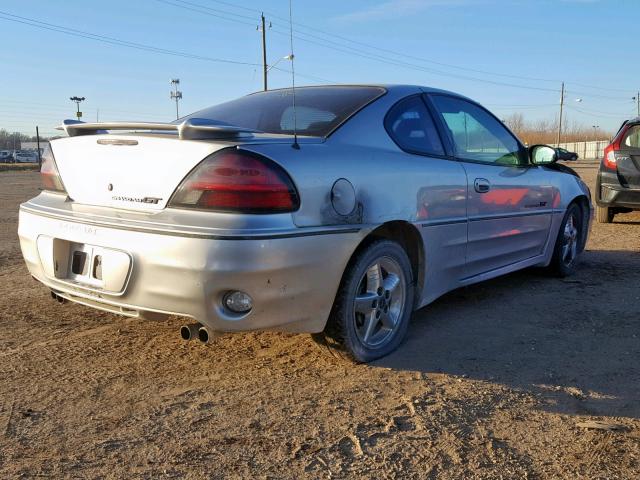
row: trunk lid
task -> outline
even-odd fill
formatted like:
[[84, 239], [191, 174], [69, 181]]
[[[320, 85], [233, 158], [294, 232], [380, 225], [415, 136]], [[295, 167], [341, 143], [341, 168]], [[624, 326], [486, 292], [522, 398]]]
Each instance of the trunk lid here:
[[59, 172], [67, 192], [73, 201], [83, 204], [146, 212], [158, 211], [164, 209], [172, 194], [183, 179], [193, 168], [211, 153], [234, 144], [229, 142], [179, 140], [177, 135], [114, 135], [106, 134], [69, 137], [52, 141], [51, 146]]
[[[105, 134], [80, 135], [53, 140], [50, 144], [60, 176], [70, 198], [76, 203], [151, 213], [163, 210], [184, 178], [205, 158], [221, 149], [237, 146], [264, 144], [292, 144], [293, 136], [259, 133], [246, 138], [217, 140], [203, 139], [194, 140], [181, 138], [176, 134], [139, 133], [135, 134]], [[322, 144], [324, 139], [317, 137], [298, 137], [299, 144]], [[272, 158], [277, 164], [279, 158]]]

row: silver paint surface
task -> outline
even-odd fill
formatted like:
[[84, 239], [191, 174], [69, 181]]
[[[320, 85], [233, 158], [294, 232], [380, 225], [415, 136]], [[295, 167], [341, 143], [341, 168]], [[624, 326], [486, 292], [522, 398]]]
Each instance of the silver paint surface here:
[[[19, 233], [22, 251], [31, 275], [68, 299], [125, 315], [145, 317], [151, 314], [175, 314], [193, 318], [214, 330], [233, 331], [269, 328], [298, 332], [317, 332], [323, 330], [343, 273], [353, 253], [370, 232], [388, 222], [403, 222], [423, 239], [424, 261], [416, 306], [422, 306], [453, 289], [533, 265], [548, 265], [566, 207], [578, 197], [586, 197], [590, 208], [583, 234], [587, 234], [592, 215], [589, 191], [579, 178], [544, 166], [515, 167], [488, 165], [405, 153], [391, 140], [383, 126], [384, 115], [401, 97], [432, 90], [414, 86], [386, 86], [388, 93], [363, 109], [326, 139], [300, 139], [300, 149], [292, 149], [290, 136], [256, 136], [227, 143], [266, 156], [287, 170], [300, 194], [300, 208], [291, 214], [253, 215], [209, 212], [167, 208], [151, 212], [133, 212], [116, 208], [85, 205], [70, 201], [63, 195], [45, 192], [21, 206]], [[37, 239], [41, 235], [126, 251], [134, 259], [127, 289], [117, 297], [60, 281], [47, 275], [38, 254]], [[230, 316], [219, 308], [223, 293], [235, 289], [246, 291], [254, 298], [254, 310], [243, 316]], [[336, 208], [332, 190], [339, 179], [346, 179], [353, 187], [353, 210], [347, 213]], [[475, 191], [478, 178], [491, 184], [488, 193]], [[166, 135], [169, 142], [197, 141]]]

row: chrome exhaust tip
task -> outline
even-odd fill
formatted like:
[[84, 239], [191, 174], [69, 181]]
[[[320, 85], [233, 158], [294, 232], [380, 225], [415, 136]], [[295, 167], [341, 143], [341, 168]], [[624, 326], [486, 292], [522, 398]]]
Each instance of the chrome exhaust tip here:
[[198, 339], [204, 344], [206, 344], [210, 342], [213, 338], [213, 337], [209, 332], [206, 327], [203, 326], [198, 329]]
[[188, 341], [198, 338], [199, 334], [199, 329], [201, 325], [196, 323], [194, 324], [183, 325], [180, 329], [180, 335], [183, 340]]
[[64, 298], [57, 294], [53, 291], [50, 292], [50, 293], [53, 300], [56, 300], [58, 303], [63, 304], [67, 302], [67, 299]]

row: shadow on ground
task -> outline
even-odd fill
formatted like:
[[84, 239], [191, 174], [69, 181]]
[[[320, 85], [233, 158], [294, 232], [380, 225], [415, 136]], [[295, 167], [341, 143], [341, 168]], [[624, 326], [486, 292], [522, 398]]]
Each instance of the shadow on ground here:
[[569, 414], [640, 417], [640, 253], [629, 251], [586, 251], [576, 276], [565, 279], [551, 278], [542, 269], [530, 269], [452, 292], [414, 314], [407, 340], [399, 350], [376, 364], [395, 369], [448, 374], [495, 382], [541, 395], [546, 409]]

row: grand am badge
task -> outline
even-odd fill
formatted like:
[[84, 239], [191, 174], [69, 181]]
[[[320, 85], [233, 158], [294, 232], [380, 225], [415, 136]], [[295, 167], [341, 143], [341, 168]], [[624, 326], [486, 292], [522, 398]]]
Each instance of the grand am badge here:
[[112, 196], [112, 200], [117, 201], [129, 202], [134, 203], [157, 204], [162, 200], [162, 198], [152, 197], [147, 197], [141, 198], [121, 196]]

